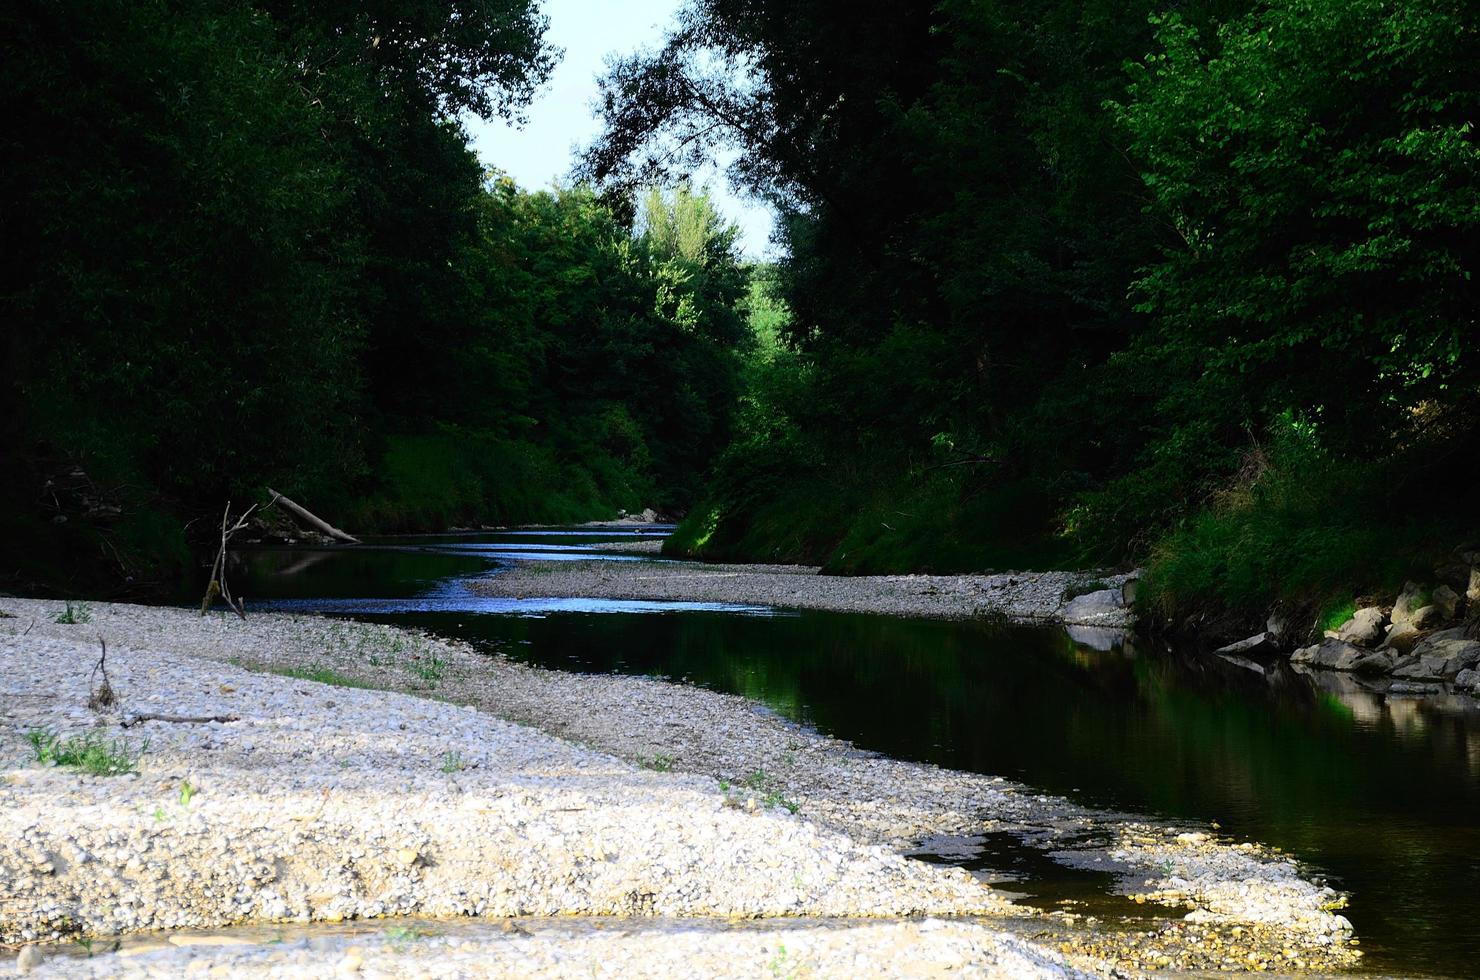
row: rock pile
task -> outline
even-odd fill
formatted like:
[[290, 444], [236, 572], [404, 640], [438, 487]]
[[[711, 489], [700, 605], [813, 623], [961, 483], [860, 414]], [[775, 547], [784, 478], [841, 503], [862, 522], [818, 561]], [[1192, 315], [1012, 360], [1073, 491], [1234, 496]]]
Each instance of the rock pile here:
[[1295, 650], [1290, 656], [1291, 664], [1371, 675], [1387, 675], [1397, 681], [1450, 683], [1463, 692], [1480, 694], [1480, 550], [1458, 551], [1456, 560], [1438, 567], [1433, 583], [1408, 581], [1391, 606], [1370, 605], [1360, 608], [1335, 630], [1327, 630], [1321, 641]]

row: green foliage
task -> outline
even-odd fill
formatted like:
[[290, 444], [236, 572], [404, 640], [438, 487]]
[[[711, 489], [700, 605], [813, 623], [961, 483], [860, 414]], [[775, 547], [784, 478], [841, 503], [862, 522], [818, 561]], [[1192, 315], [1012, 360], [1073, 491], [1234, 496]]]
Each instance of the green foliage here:
[[32, 748], [35, 760], [42, 765], [52, 765], [73, 768], [90, 775], [113, 776], [137, 772], [140, 759], [147, 750], [147, 742], [137, 747], [123, 739], [107, 740], [95, 732], [64, 739], [49, 729], [34, 729], [27, 732], [27, 739]]
[[339, 687], [365, 689], [373, 689], [374, 685], [340, 673], [330, 668], [314, 666], [312, 667], [293, 667], [271, 668], [271, 672], [280, 675]]
[[86, 603], [74, 603], [68, 600], [63, 611], [54, 616], [54, 622], [68, 625], [85, 624], [91, 621], [91, 607]]

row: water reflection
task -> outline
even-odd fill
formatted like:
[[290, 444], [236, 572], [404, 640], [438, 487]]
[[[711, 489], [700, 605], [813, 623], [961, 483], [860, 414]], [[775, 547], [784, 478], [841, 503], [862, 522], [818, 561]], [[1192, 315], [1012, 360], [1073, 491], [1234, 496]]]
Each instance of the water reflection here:
[[[1480, 950], [1471, 910], [1480, 882], [1480, 704], [1437, 685], [1422, 691], [1330, 672], [1292, 670], [1283, 662], [1190, 655], [1142, 646], [1120, 632], [994, 626], [814, 612], [779, 614], [757, 607], [591, 600], [493, 600], [471, 595], [464, 581], [531, 557], [594, 555], [593, 545], [641, 535], [576, 530], [389, 540], [375, 549], [257, 552], [239, 570], [242, 593], [280, 608], [331, 612], [418, 627], [467, 640], [525, 662], [563, 670], [658, 675], [760, 700], [789, 718], [895, 757], [1010, 777], [1090, 805], [1219, 823], [1229, 835], [1264, 840], [1317, 864], [1355, 895], [1351, 917], [1369, 953], [1368, 966], [1401, 974], [1469, 975]], [[956, 857], [960, 863], [1000, 869], [1003, 858], [987, 840], [976, 854]], [[1046, 867], [1036, 867], [1039, 890], [1094, 888], [1081, 880], [1055, 883]]]

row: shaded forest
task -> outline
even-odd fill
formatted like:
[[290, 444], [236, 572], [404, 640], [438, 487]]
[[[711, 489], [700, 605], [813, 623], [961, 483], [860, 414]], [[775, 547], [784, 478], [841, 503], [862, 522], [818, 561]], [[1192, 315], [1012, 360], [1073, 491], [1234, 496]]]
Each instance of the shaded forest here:
[[498, 172], [483, 173], [459, 121], [467, 114], [517, 117], [553, 65], [543, 19], [529, 0], [475, 0], [465, 3], [256, 3], [27, 0], [0, 12], [6, 107], [4, 346], [1, 382], [0, 587], [154, 588], [185, 569], [228, 498], [243, 505], [271, 485], [362, 531], [442, 530], [453, 524], [585, 520], [651, 507], [683, 512], [715, 452], [727, 442], [748, 332], [742, 311], [749, 283], [729, 228], [702, 194], [678, 185], [602, 196], [583, 188], [527, 194]]
[[[62, 587], [89, 561], [139, 581], [188, 560], [190, 522], [272, 484], [363, 530], [437, 530], [452, 524], [589, 519], [650, 505], [686, 517], [669, 550], [714, 559], [816, 562], [837, 573], [1148, 564], [1145, 599], [1165, 615], [1349, 602], [1358, 591], [1388, 586], [1475, 534], [1474, 462], [1480, 455], [1480, 359], [1473, 266], [1480, 249], [1480, 165], [1472, 119], [1480, 94], [1475, 7], [1459, 0], [1416, 6], [1363, 0], [855, 3], [791, 0], [692, 0], [662, 46], [614, 61], [600, 91], [604, 135], [582, 154], [571, 190], [530, 194], [479, 167], [460, 122], [467, 114], [518, 117], [554, 63], [534, 0], [382, 3], [25, 0], [0, 11], [8, 116], [0, 421], [2, 582]], [[780, 211], [779, 262], [754, 268], [739, 260], [733, 231], [686, 179], [720, 153], [735, 153], [730, 178]]]
[[773, 294], [791, 312], [771, 361], [753, 372], [738, 436], [719, 465], [709, 495], [673, 539], [673, 551], [710, 557], [808, 561], [840, 573], [1150, 563], [1144, 599], [1178, 617], [1213, 609], [1255, 614], [1279, 598], [1305, 605], [1350, 602], [1352, 592], [1398, 581], [1473, 536], [1480, 354], [1473, 273], [1480, 205], [1474, 113], [1480, 65], [1474, 5], [1452, 1], [1418, 7], [1363, 0], [1078, 4], [960, 0], [922, 4], [705, 0], [693, 3], [663, 49], [617, 62], [603, 83], [606, 136], [583, 157], [583, 173], [607, 186], [629, 186], [700, 163], [716, 146], [741, 148], [731, 176], [782, 209], [785, 252]]

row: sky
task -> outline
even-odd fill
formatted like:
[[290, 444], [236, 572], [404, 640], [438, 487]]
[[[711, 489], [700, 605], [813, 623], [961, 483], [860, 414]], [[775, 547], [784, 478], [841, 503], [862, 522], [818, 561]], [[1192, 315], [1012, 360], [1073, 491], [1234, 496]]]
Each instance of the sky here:
[[[467, 120], [473, 145], [484, 165], [507, 171], [524, 189], [537, 190], [567, 182], [577, 147], [590, 142], [600, 130], [591, 106], [598, 95], [597, 79], [609, 54], [628, 54], [642, 47], [656, 48], [681, 4], [680, 0], [547, 0], [541, 5], [550, 22], [548, 41], [565, 52], [547, 84], [539, 90], [527, 112], [528, 124], [518, 129], [500, 120]], [[697, 175], [697, 182], [706, 183], [721, 213], [741, 228], [741, 248], [749, 258], [760, 258], [774, 253], [769, 241], [774, 219], [767, 205], [733, 193], [721, 171]]]

